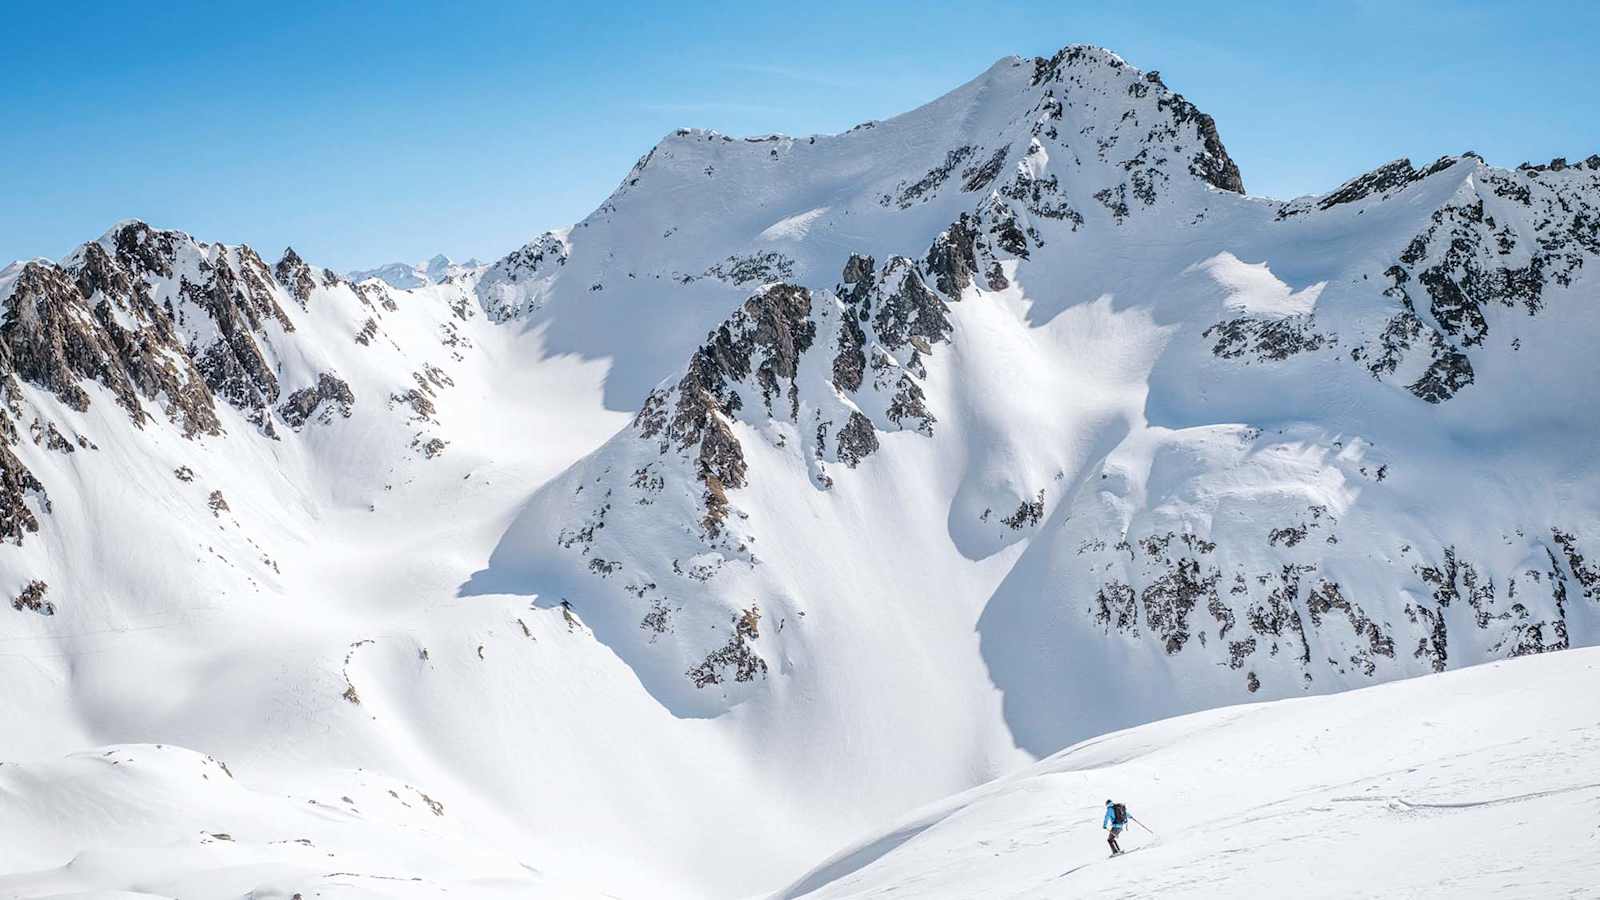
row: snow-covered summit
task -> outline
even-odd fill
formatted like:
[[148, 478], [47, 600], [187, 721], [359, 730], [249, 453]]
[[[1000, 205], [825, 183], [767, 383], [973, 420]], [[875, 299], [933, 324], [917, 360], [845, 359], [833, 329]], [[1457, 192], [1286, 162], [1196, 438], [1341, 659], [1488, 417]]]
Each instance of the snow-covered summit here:
[[[1180, 199], [1216, 189], [1239, 192], [1244, 188], [1211, 120], [1163, 83], [1157, 73], [1142, 73], [1106, 50], [1074, 45], [1047, 59], [1003, 58], [974, 80], [915, 110], [836, 135], [732, 137], [712, 131], [680, 128], [646, 154], [601, 207], [564, 235], [544, 235], [489, 268], [478, 286], [478, 295], [493, 318], [523, 317], [564, 297], [613, 309], [612, 296], [586, 298], [585, 294], [622, 290], [630, 307], [658, 306], [678, 314], [674, 320], [651, 323], [686, 341], [713, 325], [727, 298], [704, 310], [697, 304], [650, 304], [633, 294], [715, 278], [740, 288], [760, 277], [823, 277], [838, 267], [837, 246], [884, 258], [891, 252], [892, 235], [910, 232], [930, 238], [963, 210], [992, 195], [1026, 207], [1030, 216], [1082, 225], [1105, 218], [1113, 228], [1157, 221]], [[620, 285], [605, 276], [619, 258], [629, 261], [625, 276], [643, 284]], [[805, 222], [805, 241], [783, 223]], [[649, 382], [629, 378], [635, 400]]]

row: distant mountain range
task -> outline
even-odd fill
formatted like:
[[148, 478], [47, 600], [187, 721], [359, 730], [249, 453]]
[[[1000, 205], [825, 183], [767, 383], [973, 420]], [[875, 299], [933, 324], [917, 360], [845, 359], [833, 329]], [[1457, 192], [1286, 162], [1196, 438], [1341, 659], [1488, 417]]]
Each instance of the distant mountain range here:
[[453, 278], [472, 278], [484, 267], [482, 263], [473, 258], [459, 264], [440, 253], [425, 262], [416, 264], [392, 263], [373, 269], [347, 272], [344, 278], [357, 283], [375, 278], [395, 288], [409, 290], [432, 284], [439, 284]]

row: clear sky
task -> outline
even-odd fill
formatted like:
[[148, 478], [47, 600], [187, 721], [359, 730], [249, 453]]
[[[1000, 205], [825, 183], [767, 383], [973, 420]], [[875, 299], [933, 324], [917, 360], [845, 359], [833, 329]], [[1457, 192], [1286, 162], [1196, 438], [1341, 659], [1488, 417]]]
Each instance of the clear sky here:
[[1471, 149], [1498, 165], [1600, 152], [1600, 4], [1455, 2], [1261, 3], [1138, 2], [872, 3], [378, 3], [0, 2], [6, 34], [0, 58], [0, 259], [61, 255], [123, 218], [136, 217], [212, 240], [251, 243], [272, 260], [287, 243], [315, 262], [343, 269], [445, 254], [493, 259], [549, 227], [572, 223], [592, 211], [660, 137], [677, 126], [700, 126], [732, 134], [833, 132], [910, 109], [956, 87], [1005, 55], [1045, 55], [1070, 42], [1107, 45], [1211, 112], [1252, 193], [1284, 197], [1324, 190], [1399, 155], [1421, 160]]

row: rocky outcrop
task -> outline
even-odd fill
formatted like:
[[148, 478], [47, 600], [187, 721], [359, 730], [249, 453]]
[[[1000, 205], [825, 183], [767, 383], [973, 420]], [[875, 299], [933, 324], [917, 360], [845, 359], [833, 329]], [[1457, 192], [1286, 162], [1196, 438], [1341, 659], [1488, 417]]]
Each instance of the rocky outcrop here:
[[978, 232], [972, 219], [964, 213], [958, 220], [936, 238], [927, 253], [925, 260], [926, 270], [934, 278], [940, 292], [951, 298], [958, 298], [963, 290], [973, 282], [973, 277], [979, 266], [976, 249]]
[[[1437, 550], [1433, 562], [1416, 562], [1412, 568], [1428, 599], [1406, 603], [1400, 621], [1371, 614], [1326, 568], [1315, 547], [1338, 545], [1337, 522], [1316, 507], [1304, 523], [1271, 529], [1264, 542], [1285, 552], [1278, 566], [1259, 571], [1235, 562], [1243, 548], [1220, 546], [1193, 534], [1168, 532], [1120, 542], [1113, 548], [1094, 542], [1079, 549], [1079, 554], [1104, 555], [1130, 576], [1104, 579], [1089, 599], [1087, 614], [1108, 632], [1136, 638], [1148, 629], [1168, 654], [1195, 652], [1216, 656], [1218, 663], [1237, 670], [1251, 667], [1257, 686], [1266, 664], [1257, 657], [1290, 659], [1306, 685], [1328, 676], [1393, 677], [1407, 654], [1437, 672], [1448, 668], [1452, 621], [1483, 633], [1468, 639], [1503, 657], [1566, 648], [1573, 585], [1600, 585], [1600, 573], [1586, 566], [1575, 536], [1555, 528], [1547, 565], [1489, 574], [1448, 545]], [[1192, 622], [1197, 609], [1213, 619], [1213, 628]], [[1396, 548], [1403, 555], [1415, 555], [1415, 544]], [[1600, 596], [1583, 595], [1600, 605]]]
[[[60, 267], [28, 262], [15, 281], [0, 324], [0, 373], [32, 383], [53, 392], [67, 407], [81, 412], [87, 409], [91, 398], [79, 383], [85, 379], [97, 382], [107, 389], [139, 425], [146, 417], [127, 371], [102, 322], [96, 318], [74, 280]], [[103, 274], [95, 272], [89, 276], [102, 287], [112, 287]], [[91, 259], [103, 258], [97, 247]]]
[[9, 445], [15, 441], [14, 428], [4, 414], [0, 414], [0, 425], [10, 434], [0, 445], [0, 540], [21, 545], [26, 534], [38, 532], [39, 523], [33, 507], [49, 510], [49, 501], [43, 485], [12, 451]]
[[282, 257], [276, 265], [274, 271], [277, 282], [285, 288], [300, 304], [305, 305], [309, 300], [311, 293], [316, 288], [316, 282], [312, 275], [310, 268], [292, 248], [286, 248]]
[[1339, 205], [1351, 203], [1375, 195], [1385, 200], [1393, 193], [1427, 177], [1445, 170], [1456, 162], [1455, 158], [1444, 157], [1422, 170], [1416, 170], [1409, 159], [1399, 159], [1348, 181], [1337, 189], [1317, 201], [1315, 205], [1318, 209], [1327, 210]]
[[28, 611], [47, 616], [53, 616], [56, 611], [54, 603], [44, 599], [49, 587], [44, 581], [35, 579], [28, 582], [18, 596], [13, 599], [11, 604], [13, 609], [19, 611]]
[[541, 307], [548, 292], [567, 263], [570, 249], [565, 233], [547, 232], [533, 241], [491, 265], [477, 282], [474, 289], [481, 307], [492, 321], [504, 321], [526, 315]]
[[759, 625], [761, 615], [758, 607], [753, 605], [732, 617], [733, 630], [726, 644], [708, 655], [702, 662], [686, 671], [686, 675], [697, 688], [723, 683], [730, 675], [735, 682], [748, 682], [768, 674], [767, 662], [754, 652], [751, 644], [760, 638]]
[[279, 408], [279, 414], [292, 429], [298, 430], [308, 421], [315, 417], [324, 424], [330, 423], [335, 415], [349, 419], [356, 399], [348, 384], [333, 373], [320, 373], [316, 385], [293, 392]]
[[1325, 335], [1317, 331], [1312, 316], [1304, 315], [1272, 319], [1249, 317], [1239, 317], [1216, 324], [1206, 329], [1201, 336], [1216, 339], [1212, 351], [1215, 356], [1225, 359], [1237, 359], [1248, 356], [1260, 362], [1281, 362], [1295, 355], [1317, 351], [1327, 344], [1337, 344], [1337, 336]]
[[709, 335], [706, 343], [696, 350], [675, 388], [653, 391], [634, 420], [641, 438], [660, 441], [660, 451], [694, 454], [696, 475], [704, 487], [706, 514], [701, 525], [710, 536], [718, 533], [727, 511], [726, 491], [744, 486], [746, 466], [742, 448], [731, 429], [732, 418], [745, 404], [737, 383], [754, 378], [769, 415], [774, 412], [774, 399], [783, 401], [791, 418], [799, 411], [795, 377], [800, 355], [810, 349], [817, 330], [811, 318], [811, 292], [795, 285], [779, 284], [749, 298], [742, 308]]
[[297, 430], [313, 419], [324, 422], [351, 414], [355, 397], [348, 383], [330, 371], [319, 374], [313, 384], [283, 397], [280, 379], [295, 326], [284, 307], [306, 304], [318, 290], [350, 290], [349, 300], [372, 311], [368, 344], [380, 333], [375, 318], [399, 309], [382, 284], [350, 286], [331, 273], [311, 268], [291, 250], [272, 268], [248, 247], [210, 244], [134, 221], [118, 225], [99, 240], [83, 245], [59, 263], [37, 260], [6, 269], [0, 283], [0, 455], [0, 537], [17, 543], [40, 527], [39, 516], [50, 508], [45, 487], [14, 450], [21, 426], [42, 449], [69, 453], [96, 445], [56, 412], [28, 408], [23, 385], [49, 392], [70, 413], [84, 413], [97, 402], [113, 402], [137, 429], [164, 418], [190, 439], [223, 435], [223, 403], [233, 407], [264, 436], [277, 439], [279, 421]]
[[[1123, 161], [1130, 179], [1108, 190], [1105, 203], [1127, 209], [1126, 197], [1130, 195], [1150, 206], [1154, 201], [1154, 190], [1170, 179], [1170, 159], [1184, 163], [1188, 173], [1219, 190], [1243, 194], [1244, 186], [1239, 168], [1227, 153], [1213, 119], [1166, 86], [1156, 71], [1139, 74], [1109, 50], [1077, 44], [1062, 49], [1051, 57], [1034, 59], [1033, 86], [1058, 86], [1069, 104], [1077, 92], [1119, 85], [1129, 106], [1119, 123], [1118, 133], [1098, 137], [1102, 156], [1119, 142], [1124, 122], [1130, 136], [1136, 135], [1141, 152]], [[1054, 120], [1063, 118], [1062, 106], [1056, 104], [1048, 113]]]
[[50, 390], [72, 409], [86, 410], [90, 399], [81, 383], [91, 380], [106, 389], [137, 426], [148, 418], [147, 402], [161, 409], [190, 436], [221, 433], [213, 398], [220, 395], [270, 435], [270, 407], [278, 393], [277, 378], [258, 341], [270, 324], [288, 334], [294, 327], [275, 299], [272, 274], [252, 250], [199, 244], [176, 232], [158, 232], [137, 221], [119, 227], [100, 242], [86, 244], [63, 264], [27, 263], [12, 285], [0, 330], [0, 371]]
[[[1381, 204], [1413, 196], [1426, 185], [1454, 189], [1430, 214], [1426, 224], [1403, 245], [1376, 281], [1393, 307], [1378, 327], [1347, 335], [1348, 357], [1379, 380], [1390, 380], [1425, 403], [1445, 403], [1476, 382], [1474, 356], [1487, 346], [1498, 318], [1541, 315], [1550, 291], [1571, 288], [1583, 267], [1600, 259], [1600, 172], [1588, 166], [1526, 167], [1515, 172], [1493, 169], [1471, 154], [1443, 157], [1420, 170], [1403, 158], [1350, 180], [1322, 198], [1307, 198], [1282, 205], [1276, 219], [1364, 214]], [[1320, 330], [1311, 314], [1264, 318], [1244, 315], [1216, 323], [1203, 333], [1215, 341], [1211, 352], [1221, 358], [1279, 362], [1300, 354], [1340, 347], [1340, 334]], [[1520, 349], [1520, 340], [1511, 340], [1511, 351]]]

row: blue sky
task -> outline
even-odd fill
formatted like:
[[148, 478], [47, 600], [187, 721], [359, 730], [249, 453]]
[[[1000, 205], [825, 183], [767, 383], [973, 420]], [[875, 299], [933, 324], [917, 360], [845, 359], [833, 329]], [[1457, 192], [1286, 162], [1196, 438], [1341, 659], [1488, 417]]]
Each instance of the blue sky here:
[[593, 210], [663, 133], [689, 124], [736, 134], [833, 132], [910, 109], [953, 88], [1007, 54], [1045, 55], [1068, 43], [1101, 43], [1163, 79], [1212, 115], [1251, 192], [1283, 197], [1330, 189], [1346, 178], [1400, 155], [1419, 160], [1472, 149], [1499, 165], [1600, 152], [1600, 4], [1447, 2], [1078, 4], [1069, 2], [937, 3], [455, 3], [35, 3], [0, 0], [8, 33], [0, 77], [0, 259], [61, 255], [123, 218], [137, 217], [213, 240], [250, 243], [272, 259], [288, 243], [316, 262], [342, 269], [433, 255], [496, 257], [548, 227], [571, 223]]

